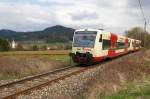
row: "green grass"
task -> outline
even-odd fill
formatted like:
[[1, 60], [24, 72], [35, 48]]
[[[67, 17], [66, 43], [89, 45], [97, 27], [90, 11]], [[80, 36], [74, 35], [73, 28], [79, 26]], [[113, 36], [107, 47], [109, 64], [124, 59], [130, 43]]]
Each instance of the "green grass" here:
[[114, 93], [110, 95], [105, 95], [98, 97], [101, 99], [150, 99], [150, 80], [149, 80], [145, 82], [144, 83], [139, 85], [134, 83], [128, 86], [128, 88], [124, 90], [122, 90], [116, 93]]

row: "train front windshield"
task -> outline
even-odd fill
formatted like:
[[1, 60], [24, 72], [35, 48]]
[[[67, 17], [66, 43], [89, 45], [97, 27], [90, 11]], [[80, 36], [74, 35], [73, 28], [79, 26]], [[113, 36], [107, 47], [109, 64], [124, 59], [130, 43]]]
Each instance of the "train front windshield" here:
[[76, 47], [88, 47], [93, 48], [94, 46], [95, 41], [97, 32], [93, 31], [77, 31], [79, 32], [75, 32], [74, 39], [74, 41], [73, 46]]

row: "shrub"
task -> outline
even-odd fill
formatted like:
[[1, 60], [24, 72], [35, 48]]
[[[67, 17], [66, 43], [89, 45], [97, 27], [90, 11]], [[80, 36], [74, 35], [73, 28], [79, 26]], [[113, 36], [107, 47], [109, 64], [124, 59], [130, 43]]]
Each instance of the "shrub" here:
[[3, 39], [0, 38], [0, 51], [8, 51], [10, 47], [9, 44], [9, 42], [7, 40]]

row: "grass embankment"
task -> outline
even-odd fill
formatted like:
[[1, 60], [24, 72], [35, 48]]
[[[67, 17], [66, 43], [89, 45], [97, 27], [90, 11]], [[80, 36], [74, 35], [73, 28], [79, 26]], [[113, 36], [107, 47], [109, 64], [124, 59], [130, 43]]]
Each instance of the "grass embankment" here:
[[89, 88], [87, 92], [84, 96], [83, 94], [84, 99], [150, 99], [150, 78], [149, 80], [150, 74], [150, 50], [144, 50], [142, 51], [141, 51], [124, 56], [114, 60], [115, 61], [110, 62], [104, 66], [103, 70], [99, 73], [95, 79], [93, 77], [93, 80], [90, 85], [89, 83]]
[[[144, 72], [141, 72], [141, 76], [142, 74], [143, 76], [137, 79], [138, 78], [134, 78], [133, 82], [129, 81], [131, 82], [127, 82], [126, 86], [123, 86], [126, 88], [123, 88], [120, 90], [116, 92], [114, 92], [108, 95], [106, 94], [107, 95], [103, 94], [99, 94], [99, 98], [97, 99], [150, 99], [150, 74], [148, 73], [148, 74]], [[144, 67], [147, 68], [147, 69], [149, 73], [150, 67], [150, 51], [143, 51], [143, 52], [134, 58], [133, 56], [132, 60], [135, 64], [134, 65], [138, 65], [143, 67], [144, 70]], [[125, 63], [128, 64], [128, 63], [129, 62]], [[122, 64], [122, 65], [126, 66], [123, 64]], [[133, 65], [133, 64], [131, 65], [132, 67]], [[140, 74], [139, 75], [140, 77]]]
[[8, 54], [10, 55], [5, 55], [0, 57], [0, 80], [4, 80], [11, 79], [21, 78], [26, 76], [33, 75], [55, 69], [64, 67], [69, 65], [69, 63], [70, 59], [68, 55], [35, 55], [37, 56], [33, 55], [12, 55]]

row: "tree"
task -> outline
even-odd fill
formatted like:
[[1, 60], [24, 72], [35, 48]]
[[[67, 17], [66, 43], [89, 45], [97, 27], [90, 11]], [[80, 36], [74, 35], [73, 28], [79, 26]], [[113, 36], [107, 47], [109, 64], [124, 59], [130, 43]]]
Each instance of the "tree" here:
[[32, 50], [35, 51], [39, 50], [38, 46], [37, 45], [33, 45]]
[[8, 51], [10, 47], [9, 42], [7, 40], [3, 39], [0, 38], [0, 51]]
[[142, 46], [146, 48], [150, 48], [150, 44], [149, 43], [150, 39], [150, 35], [146, 30], [145, 32], [142, 28], [138, 27], [135, 27], [131, 29], [126, 32], [126, 36], [130, 38], [137, 39], [142, 41]]

